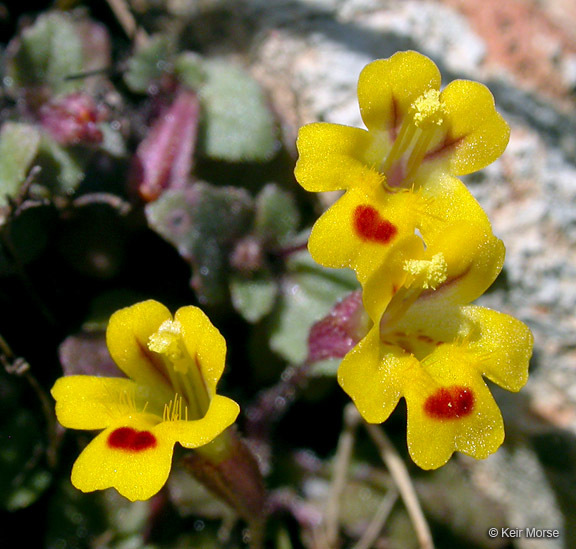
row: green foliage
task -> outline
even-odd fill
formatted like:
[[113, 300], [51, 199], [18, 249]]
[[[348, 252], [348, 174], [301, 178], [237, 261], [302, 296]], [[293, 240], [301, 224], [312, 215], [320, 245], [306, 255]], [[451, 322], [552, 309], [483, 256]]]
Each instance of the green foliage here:
[[172, 40], [166, 35], [156, 35], [147, 42], [142, 45], [130, 59], [128, 64], [128, 68], [124, 76], [125, 82], [132, 91], [136, 93], [146, 93], [151, 85], [157, 82], [161, 77], [170, 67], [171, 57], [173, 53], [173, 47]]
[[287, 263], [287, 273], [282, 282], [279, 306], [272, 317], [269, 325], [270, 333], [270, 347], [291, 364], [298, 364], [305, 360], [308, 349], [308, 334], [312, 325], [326, 315], [338, 299], [358, 288], [354, 274], [347, 270], [331, 270], [320, 266], [312, 260], [308, 252], [304, 251], [290, 257]]
[[232, 242], [242, 236], [249, 226], [252, 214], [252, 200], [245, 190], [237, 188], [218, 188], [205, 183], [197, 183], [189, 189], [180, 191], [169, 191], [163, 194], [160, 199], [148, 205], [146, 212], [150, 226], [177, 248], [180, 254], [191, 262], [194, 271], [192, 283], [201, 301], [212, 303], [222, 302], [226, 294], [228, 261], [228, 256]]
[[275, 305], [278, 292], [278, 284], [271, 278], [262, 276], [246, 278], [240, 275], [232, 277], [230, 283], [230, 290], [232, 303], [235, 309], [250, 323], [254, 323], [259, 321], [270, 313]]
[[272, 183], [264, 186], [256, 198], [255, 232], [264, 240], [273, 245], [279, 245], [289, 242], [294, 236], [300, 222], [300, 215], [292, 194], [280, 188], [278, 185]]
[[9, 197], [16, 197], [38, 151], [40, 143], [40, 132], [32, 125], [21, 123], [8, 122], [3, 125], [0, 134], [0, 205], [4, 205]]
[[198, 89], [205, 81], [206, 77], [206, 72], [204, 68], [203, 59], [201, 56], [193, 52], [186, 51], [181, 53], [175, 58], [174, 65], [174, 74], [183, 84], [194, 90]]
[[71, 92], [81, 87], [82, 83], [78, 80], [70, 80], [66, 77], [80, 73], [83, 68], [83, 52], [81, 39], [70, 16], [60, 12], [54, 12], [40, 16], [33, 25], [25, 29], [20, 36], [11, 43], [6, 64], [6, 74], [11, 79], [10, 89], [17, 90], [28, 87], [48, 87], [53, 94], [62, 94]]
[[258, 84], [247, 72], [237, 65], [221, 60], [214, 60], [205, 62], [206, 80], [200, 91], [200, 96], [205, 113], [202, 144], [204, 153], [211, 158], [234, 162], [245, 162], [264, 161], [270, 159], [276, 151], [278, 146], [273, 117], [268, 107], [262, 90]]

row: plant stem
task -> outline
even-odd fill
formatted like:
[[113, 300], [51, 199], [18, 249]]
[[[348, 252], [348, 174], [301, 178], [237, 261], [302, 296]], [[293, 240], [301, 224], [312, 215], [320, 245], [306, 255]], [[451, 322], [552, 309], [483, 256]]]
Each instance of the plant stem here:
[[327, 502], [325, 520], [325, 537], [328, 548], [336, 547], [338, 542], [340, 503], [347, 479], [352, 452], [355, 440], [355, 434], [360, 421], [360, 417], [356, 410], [354, 405], [351, 403], [344, 408], [344, 428], [340, 436], [335, 458], [333, 478], [329, 497]]
[[246, 415], [245, 433], [259, 456], [264, 472], [268, 471], [271, 451], [270, 444], [270, 431], [273, 424], [281, 419], [297, 396], [298, 392], [305, 384], [308, 378], [310, 367], [308, 361], [299, 365], [287, 367], [282, 374], [279, 382], [273, 386], [261, 392], [258, 396], [255, 403], [248, 408]]
[[36, 394], [40, 402], [46, 423], [48, 434], [48, 446], [46, 450], [46, 458], [49, 466], [55, 469], [57, 460], [57, 448], [59, 440], [55, 415], [51, 399], [32, 373], [29, 363], [24, 359], [20, 357], [16, 357], [5, 339], [0, 334], [0, 363], [8, 373], [24, 377]]
[[380, 427], [376, 425], [365, 423], [365, 427], [380, 453], [382, 459], [386, 465], [396, 485], [403, 500], [417, 535], [421, 549], [434, 549], [434, 545], [429, 526], [427, 522], [421, 507], [413, 484], [406, 467], [402, 459], [391, 442]]
[[133, 15], [126, 1], [124, 0], [107, 0], [108, 3], [111, 9], [128, 38], [133, 39], [137, 46], [143, 45], [148, 39], [146, 32], [141, 28], [138, 27]]
[[380, 503], [376, 512], [373, 518], [360, 539], [352, 549], [369, 549], [373, 547], [392, 509], [398, 498], [398, 491], [396, 487], [392, 487], [388, 491]]

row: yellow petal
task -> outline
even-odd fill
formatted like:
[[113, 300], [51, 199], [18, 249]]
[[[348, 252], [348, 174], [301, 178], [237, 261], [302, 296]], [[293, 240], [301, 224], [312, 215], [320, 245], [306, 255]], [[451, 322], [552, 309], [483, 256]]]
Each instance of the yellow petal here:
[[226, 349], [225, 339], [201, 309], [193, 306], [179, 308], [175, 315], [175, 320], [181, 324], [183, 342], [189, 355], [200, 370], [201, 377], [211, 397], [216, 393], [216, 386], [222, 374], [225, 365]]
[[148, 300], [120, 310], [114, 313], [110, 319], [106, 334], [108, 349], [114, 361], [128, 376], [140, 384], [155, 388], [156, 392], [162, 392], [167, 402], [173, 397], [173, 391], [170, 387], [168, 375], [161, 357], [151, 351], [148, 346], [150, 336], [155, 333], [163, 322], [173, 319], [170, 311], [162, 304], [153, 300]]
[[379, 327], [375, 326], [370, 331], [367, 336], [356, 345], [343, 359], [338, 370], [338, 382], [343, 389], [352, 399], [363, 418], [370, 423], [380, 423], [386, 420], [394, 409], [402, 395], [404, 386], [409, 380], [414, 368], [419, 368], [418, 361], [412, 356], [406, 353], [398, 347], [384, 344], [380, 339]]
[[362, 185], [364, 180], [369, 181], [377, 174], [372, 168], [380, 163], [385, 151], [385, 144], [379, 143], [368, 131], [357, 128], [327, 123], [312, 123], [300, 128], [297, 141], [299, 156], [295, 169], [295, 177], [302, 187], [308, 191], [314, 192], [329, 191], [345, 189], [353, 185]]
[[464, 353], [448, 345], [442, 345], [427, 360], [422, 363], [423, 369], [415, 372], [405, 390], [408, 417], [407, 438], [409, 452], [414, 462], [423, 469], [434, 469], [444, 465], [455, 451], [459, 451], [477, 459], [484, 459], [497, 450], [504, 440], [504, 428], [501, 413], [486, 385]]
[[397, 128], [401, 123], [404, 116], [414, 102], [427, 91], [433, 89], [439, 90], [441, 79], [441, 75], [435, 64], [428, 58], [414, 51], [397, 52], [390, 58], [375, 61], [366, 66], [360, 74], [358, 86], [358, 96], [362, 118], [367, 128], [372, 131], [379, 131]]
[[137, 410], [137, 405], [141, 411], [145, 403], [148, 395], [143, 394], [143, 388], [137, 386], [134, 381], [123, 378], [108, 378], [92, 376], [67, 376], [58, 379], [50, 392], [56, 401], [56, 414], [59, 422], [66, 428], [92, 430], [105, 428], [120, 418], [125, 417]]
[[462, 314], [473, 323], [474, 330], [465, 341], [467, 352], [479, 357], [476, 367], [479, 372], [498, 385], [510, 391], [517, 392], [524, 386], [528, 378], [528, 372], [529, 362], [532, 354], [533, 340], [532, 333], [526, 325], [512, 316], [483, 307], [475, 306], [462, 307]]
[[334, 268], [350, 267], [355, 270], [358, 279], [362, 282], [384, 263], [396, 242], [405, 236], [413, 234], [414, 230], [416, 213], [413, 208], [417, 197], [412, 193], [406, 192], [388, 193], [379, 186], [371, 190], [357, 188], [351, 189], [323, 214], [313, 227], [309, 240], [309, 250], [314, 260], [324, 266]]
[[167, 480], [171, 467], [174, 440], [158, 431], [154, 424], [142, 417], [137, 416], [123, 423], [118, 423], [99, 434], [84, 450], [73, 465], [71, 480], [74, 486], [84, 492], [89, 492], [113, 487], [122, 495], [132, 501], [149, 499], [159, 491]]
[[155, 432], [162, 436], [178, 442], [183, 446], [187, 448], [197, 448], [205, 445], [209, 443], [227, 428], [234, 423], [239, 413], [240, 408], [236, 402], [224, 396], [216, 395], [211, 401], [209, 408], [205, 416], [199, 420], [187, 421], [167, 421], [157, 426]]
[[502, 154], [508, 144], [510, 133], [509, 126], [495, 109], [494, 99], [488, 88], [480, 83], [462, 80], [458, 80], [449, 84], [441, 93], [441, 99], [444, 104], [446, 118], [449, 122], [446, 139], [448, 143], [453, 143], [453, 151], [450, 155], [450, 171], [456, 175], [468, 174], [481, 169], [490, 164]]
[[420, 189], [421, 201], [426, 207], [420, 207], [418, 228], [426, 245], [428, 259], [441, 252], [448, 266], [447, 282], [436, 291], [427, 292], [422, 297], [428, 300], [441, 300], [445, 304], [466, 304], [481, 296], [494, 281], [502, 269], [506, 250], [501, 240], [494, 236], [490, 222], [485, 212], [460, 180], [452, 176], [436, 174]]
[[426, 234], [425, 240], [433, 239], [438, 234], [442, 234], [446, 228], [446, 223], [451, 223], [460, 220], [471, 220], [482, 224], [490, 229], [490, 223], [486, 213], [461, 180], [448, 174], [421, 171], [415, 181], [416, 186], [419, 190], [421, 205], [418, 212], [420, 233]]
[[[431, 260], [440, 253], [447, 265], [447, 281], [436, 290], [425, 291], [419, 301], [441, 300], [445, 304], [465, 304], [482, 295], [495, 279], [501, 270], [505, 252], [502, 242], [493, 235], [488, 217], [464, 185], [456, 177], [436, 175], [416, 192], [405, 192], [385, 195], [387, 201], [381, 200], [377, 203], [382, 216], [397, 211], [395, 222], [403, 223], [404, 241], [398, 238], [394, 250], [385, 255], [379, 256], [372, 250], [365, 252], [357, 247], [358, 253], [364, 254], [364, 263], [356, 259], [358, 276], [364, 290], [364, 306], [373, 320], [379, 319], [390, 300], [390, 287], [397, 289], [403, 284], [402, 274], [405, 268], [399, 263], [417, 259]], [[324, 231], [327, 236], [317, 247], [324, 246], [316, 255], [322, 258], [338, 253], [350, 255], [354, 241], [349, 237], [350, 246], [334, 250], [328, 249], [330, 234], [337, 230], [328, 225]], [[413, 234], [417, 228], [422, 240]], [[337, 238], [336, 242], [343, 242], [344, 235]], [[332, 266], [343, 266], [342, 261]]]
[[448, 269], [446, 282], [435, 290], [429, 290], [419, 298], [419, 304], [428, 301], [442, 301], [446, 306], [460, 304], [466, 304], [480, 297], [492, 284], [500, 272], [504, 263], [505, 249], [502, 241], [493, 235], [489, 224], [461, 220], [448, 225], [444, 233], [431, 240], [427, 240], [427, 253], [431, 256], [437, 253], [443, 253]]

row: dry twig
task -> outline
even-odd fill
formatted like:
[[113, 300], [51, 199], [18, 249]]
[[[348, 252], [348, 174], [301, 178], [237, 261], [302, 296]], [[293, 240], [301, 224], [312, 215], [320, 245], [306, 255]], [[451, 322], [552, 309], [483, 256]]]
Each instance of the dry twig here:
[[404, 463], [402, 459], [390, 441], [381, 428], [376, 425], [366, 423], [365, 427], [380, 453], [381, 457], [388, 469], [397, 487], [406, 507], [415, 529], [421, 549], [434, 549], [434, 545], [429, 526], [427, 522], [419, 502], [414, 486]]
[[111, 9], [128, 38], [132, 39], [137, 47], [143, 45], [148, 39], [148, 35], [142, 28], [138, 26], [126, 0], [107, 0], [108, 3]]
[[386, 521], [392, 510], [392, 509], [398, 498], [398, 491], [395, 487], [391, 487], [386, 494], [380, 503], [370, 523], [359, 541], [354, 545], [353, 549], [369, 549], [374, 546], [374, 544], [378, 538]]
[[339, 527], [339, 519], [340, 503], [343, 491], [345, 486], [355, 439], [355, 434], [360, 421], [360, 417], [352, 403], [350, 403], [344, 409], [344, 428], [340, 436], [335, 458], [333, 479], [329, 497], [327, 503], [325, 519], [325, 541], [328, 547], [332, 548], [337, 546]]

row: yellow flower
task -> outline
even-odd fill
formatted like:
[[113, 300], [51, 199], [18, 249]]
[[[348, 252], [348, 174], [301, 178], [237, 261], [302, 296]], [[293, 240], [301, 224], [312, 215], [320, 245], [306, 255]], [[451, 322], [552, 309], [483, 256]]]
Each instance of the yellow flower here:
[[[423, 469], [433, 469], [444, 465], [456, 450], [479, 459], [485, 458], [497, 450], [504, 438], [504, 428], [501, 414], [484, 381], [484, 377], [510, 391], [519, 391], [526, 382], [533, 341], [530, 331], [523, 323], [508, 315], [477, 306], [467, 305], [470, 287], [466, 290], [468, 274], [461, 277], [439, 285], [437, 289], [424, 290], [413, 300], [409, 287], [393, 297], [380, 322], [373, 325], [369, 332], [343, 359], [338, 372], [339, 383], [352, 399], [364, 419], [370, 423], [380, 423], [386, 420], [403, 396], [406, 400], [408, 423], [407, 434], [408, 448], [413, 461]], [[427, 270], [414, 264], [414, 271], [421, 274], [428, 270], [438, 271], [431, 260]]]
[[441, 76], [435, 64], [428, 58], [414, 51], [397, 53], [388, 59], [374, 61], [364, 68], [359, 78], [358, 95], [361, 114], [368, 131], [329, 123], [313, 123], [301, 128], [298, 143], [300, 157], [296, 170], [297, 179], [305, 189], [316, 192], [351, 188], [357, 186], [366, 174], [374, 172], [384, 175], [386, 186], [408, 188], [424, 175], [438, 171], [458, 175], [468, 174], [487, 166], [502, 154], [509, 140], [509, 126], [495, 110], [493, 97], [488, 89], [480, 83], [462, 80], [453, 81], [440, 92]]
[[69, 376], [58, 379], [52, 389], [58, 421], [65, 427], [74, 429], [103, 430], [83, 451], [74, 464], [71, 480], [75, 487], [85, 492], [113, 487], [130, 500], [145, 500], [157, 493], [165, 483], [170, 471], [174, 444], [178, 442], [186, 448], [199, 448], [213, 441], [234, 422], [239, 412], [239, 406], [230, 399], [216, 394], [216, 386], [224, 368], [226, 349], [224, 338], [200, 309], [190, 306], [179, 309], [173, 318], [167, 308], [155, 301], [149, 300], [118, 311], [111, 317], [107, 331], [107, 343], [111, 356], [119, 367], [130, 379], [89, 376]]
[[[388, 275], [384, 266], [389, 264], [393, 248], [404, 247], [405, 253], [419, 244], [415, 243], [416, 233], [421, 248], [456, 223], [467, 221], [490, 227], [484, 211], [457, 177], [485, 167], [501, 155], [509, 140], [509, 127], [495, 109], [492, 95], [483, 84], [460, 80], [452, 82], [440, 92], [440, 73], [432, 61], [417, 52], [399, 52], [389, 59], [372, 62], [361, 72], [358, 87], [360, 109], [367, 130], [326, 123], [309, 124], [300, 129], [298, 140], [299, 158], [294, 172], [298, 181], [308, 191], [346, 190], [345, 194], [315, 223], [309, 241], [309, 248], [313, 258], [322, 265], [335, 268], [350, 267], [355, 270], [368, 302], [374, 300], [371, 290], [366, 289], [367, 282], [379, 271], [378, 279]], [[385, 307], [386, 302], [380, 301], [380, 308]], [[368, 307], [370, 315], [377, 314]]]

